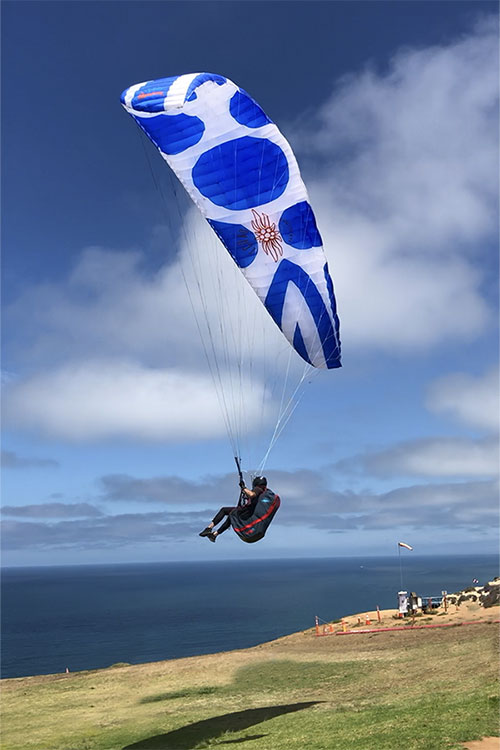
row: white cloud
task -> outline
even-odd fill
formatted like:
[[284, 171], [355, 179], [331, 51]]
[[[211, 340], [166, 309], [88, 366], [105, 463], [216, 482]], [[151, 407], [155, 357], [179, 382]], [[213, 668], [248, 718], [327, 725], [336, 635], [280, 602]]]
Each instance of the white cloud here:
[[499, 373], [496, 367], [477, 377], [463, 373], [456, 373], [439, 378], [428, 387], [426, 405], [431, 411], [451, 416], [461, 423], [486, 431], [488, 436], [480, 438], [437, 436], [402, 442], [385, 449], [352, 456], [335, 464], [335, 469], [357, 474], [364, 474], [381, 477], [408, 476], [435, 477], [497, 477], [500, 469], [500, 457], [498, 435], [500, 402], [499, 397]]
[[18, 332], [18, 359], [23, 362], [23, 350], [30, 364], [43, 367], [50, 361], [58, 364], [87, 355], [98, 357], [135, 357], [153, 366], [163, 366], [173, 359], [170, 353], [174, 350], [187, 358], [193, 341], [195, 352], [199, 355], [194, 321], [177, 263], [173, 266], [165, 265], [158, 273], [148, 274], [143, 270], [140, 253], [108, 251], [102, 248], [94, 247], [84, 249], [68, 278], [62, 281], [29, 287], [7, 313], [7, 320]]
[[[183, 239], [176, 259], [154, 272], [144, 270], [140, 253], [111, 251], [97, 247], [85, 248], [67, 279], [28, 287], [6, 313], [6, 320], [17, 333], [16, 356], [40, 367], [50, 362], [65, 362], [85, 355], [95, 357], [134, 357], [151, 366], [170, 366], [199, 367], [205, 363], [204, 347], [200, 335], [209, 354], [214, 350], [225, 365], [246, 363], [251, 354], [254, 366], [267, 357], [266, 345], [279, 352], [288, 351], [287, 343], [212, 231], [194, 206], [184, 218]], [[263, 338], [262, 346], [254, 346]]]
[[346, 345], [419, 351], [448, 340], [467, 341], [482, 333], [494, 318], [479, 288], [484, 274], [481, 263], [495, 239], [498, 220], [498, 116], [498, 36], [495, 22], [480, 24], [471, 35], [446, 46], [400, 52], [394, 57], [386, 74], [370, 70], [345, 78], [311, 123], [310, 117], [302, 119], [293, 140], [316, 163], [308, 181], [334, 276]]
[[[273, 547], [298, 532], [296, 547], [303, 553], [311, 538], [306, 532], [313, 530], [318, 541], [318, 532], [346, 536], [350, 545], [360, 545], [360, 533], [372, 530], [390, 530], [396, 539], [400, 535], [397, 530], [423, 529], [432, 536], [465, 528], [484, 538], [498, 525], [498, 483], [490, 481], [419, 485], [397, 488], [382, 494], [341, 492], [331, 490], [326, 486], [324, 473], [306, 471], [289, 472], [272, 471], [272, 486], [282, 497], [282, 505], [272, 525]], [[168, 507], [176, 501], [182, 488], [184, 510], [163, 510], [159, 512], [119, 513], [115, 515], [87, 513], [85, 518], [72, 520], [77, 514], [69, 506], [66, 520], [55, 522], [52, 505], [41, 505], [36, 515], [37, 521], [6, 520], [2, 523], [3, 549], [63, 548], [102, 549], [172, 540], [199, 543], [198, 532], [210, 517], [210, 510], [195, 509], [213, 488], [227, 487], [234, 494], [234, 477], [229, 481], [228, 475], [206, 479], [204, 494], [202, 484], [174, 476], [158, 477], [147, 480], [124, 476], [104, 478], [105, 499], [111, 502], [145, 500]], [[19, 509], [18, 515], [34, 515], [32, 507]], [[229, 533], [223, 544], [235, 538]]]
[[[177, 260], [154, 274], [144, 273], [137, 253], [108, 252], [99, 248], [85, 249], [67, 281], [29, 288], [8, 311], [9, 325], [17, 329], [18, 357], [38, 374], [10, 378], [6, 385], [6, 417], [16, 425], [71, 439], [93, 439], [120, 435], [145, 439], [213, 439], [225, 434], [225, 421], [233, 434], [268, 428], [279, 413], [285, 371], [289, 373], [282, 404], [286, 405], [304, 371], [304, 362], [293, 352], [217, 239], [194, 209], [186, 218], [186, 236]], [[300, 389], [293, 397], [294, 404], [300, 395]], [[294, 356], [289, 369], [290, 352]]]
[[[190, 440], [223, 435], [225, 429], [213, 384], [208, 376], [188, 372], [147, 368], [128, 362], [110, 361], [73, 363], [26, 379], [9, 387], [5, 401], [5, 417], [8, 422], [55, 436], [77, 440], [109, 438], [115, 436], [137, 437], [154, 440]], [[261, 415], [263, 394], [258, 392], [254, 384], [253, 389], [248, 388], [247, 414]]]
[[46, 503], [18, 506], [10, 506], [4, 505], [1, 510], [3, 516], [48, 520], [66, 518], [90, 518], [104, 515], [101, 510], [87, 503], [71, 503], [54, 502], [50, 503]]
[[406, 442], [384, 450], [357, 456], [340, 462], [336, 465], [336, 469], [366, 473], [381, 477], [405, 476], [440, 477], [497, 476], [499, 471], [499, 447], [497, 438], [478, 440], [439, 437]]
[[476, 377], [465, 373], [459, 373], [446, 376], [435, 381], [428, 390], [427, 405], [433, 412], [450, 414], [457, 419], [467, 424], [489, 430], [497, 431], [499, 426], [500, 403], [499, 398], [499, 375], [498, 368], [494, 368], [481, 376]]

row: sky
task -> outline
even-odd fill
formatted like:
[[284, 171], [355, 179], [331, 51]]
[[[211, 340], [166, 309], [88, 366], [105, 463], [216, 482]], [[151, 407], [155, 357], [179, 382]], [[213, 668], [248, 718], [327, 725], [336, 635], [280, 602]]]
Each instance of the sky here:
[[[220, 2], [4, 2], [2, 6], [2, 559], [5, 566], [382, 555], [396, 554], [398, 540], [413, 545], [415, 554], [494, 554], [498, 548], [498, 4], [491, 2], [278, 1]], [[292, 414], [267, 458], [265, 473], [283, 503], [264, 541], [246, 546], [230, 531], [213, 544], [197, 536], [219, 507], [235, 504], [238, 490], [233, 451], [205, 352], [207, 340], [192, 311], [201, 312], [192, 262], [203, 283], [223, 394], [232, 393], [233, 345], [225, 359], [217, 334], [232, 336], [248, 360], [233, 400], [241, 404], [242, 460], [247, 481], [267, 450], [283, 388], [301, 373], [284, 340], [159, 157], [120, 105], [120, 92], [136, 82], [202, 70], [227, 76], [248, 92], [277, 124], [296, 154], [318, 222], [335, 287], [341, 326], [343, 368], [306, 375]], [[214, 295], [212, 268], [219, 268], [220, 292]]]

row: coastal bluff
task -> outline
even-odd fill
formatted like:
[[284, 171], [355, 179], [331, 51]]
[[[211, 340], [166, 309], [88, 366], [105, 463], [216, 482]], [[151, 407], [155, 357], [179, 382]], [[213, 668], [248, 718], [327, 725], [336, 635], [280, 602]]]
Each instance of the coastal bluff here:
[[447, 595], [448, 602], [453, 605], [459, 606], [464, 603], [471, 602], [475, 602], [486, 609], [496, 605], [500, 604], [500, 577], [497, 576], [483, 586], [479, 585], [468, 587], [459, 592]]

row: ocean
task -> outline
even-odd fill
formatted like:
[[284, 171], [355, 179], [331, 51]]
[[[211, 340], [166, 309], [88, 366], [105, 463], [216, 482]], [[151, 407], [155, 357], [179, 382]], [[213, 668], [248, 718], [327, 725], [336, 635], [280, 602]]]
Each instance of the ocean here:
[[439, 596], [444, 589], [450, 593], [470, 586], [476, 577], [482, 585], [498, 574], [498, 558], [493, 555], [441, 557], [422, 557], [412, 553], [404, 555], [401, 572], [397, 554], [390, 558], [342, 558], [287, 560], [162, 563], [3, 569], [2, 577], [1, 677], [6, 678], [103, 668], [122, 662], [133, 664], [249, 647], [314, 625], [315, 614], [324, 620], [337, 619], [345, 615], [372, 609], [396, 607], [402, 572], [404, 588], [423, 596]]

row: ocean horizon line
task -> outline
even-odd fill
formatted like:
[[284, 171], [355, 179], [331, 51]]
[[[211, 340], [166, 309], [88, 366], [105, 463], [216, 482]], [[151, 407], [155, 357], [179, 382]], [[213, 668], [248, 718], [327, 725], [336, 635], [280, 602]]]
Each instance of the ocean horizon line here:
[[[248, 565], [248, 560], [241, 558], [226, 558], [210, 560], [205, 559], [183, 560], [169, 560], [147, 561], [136, 560], [130, 561], [107, 562], [49, 563], [40, 563], [24, 565], [0, 565], [0, 571], [5, 572], [12, 570], [30, 570], [47, 569], [113, 567], [140, 566], [183, 565], [240, 564]], [[270, 563], [301, 562], [327, 560], [387, 560], [398, 559], [397, 551], [393, 553], [376, 555], [372, 554], [360, 555], [334, 555], [303, 557], [281, 557], [259, 558], [251, 561], [251, 565]], [[406, 558], [405, 563], [412, 559], [461, 558], [479, 559], [484, 558], [496, 558], [500, 561], [500, 552], [467, 553], [463, 552], [459, 554], [446, 552], [442, 553], [412, 553], [411, 557]]]

